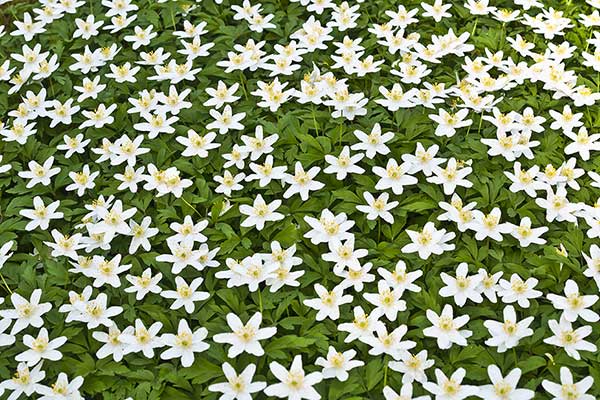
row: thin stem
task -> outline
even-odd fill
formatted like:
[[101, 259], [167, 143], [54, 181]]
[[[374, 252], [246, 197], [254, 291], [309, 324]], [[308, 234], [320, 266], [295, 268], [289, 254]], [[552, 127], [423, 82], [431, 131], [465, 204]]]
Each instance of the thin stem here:
[[246, 88], [245, 77], [242, 71], [239, 72], [240, 78], [241, 86], [246, 100], [249, 100], [248, 94]]
[[478, 18], [476, 18], [471, 34], [471, 36], [473, 36], [475, 32], [478, 22]]
[[0, 277], [5, 287], [12, 296], [13, 292], [8, 285], [2, 273], [0, 273]]
[[383, 385], [384, 387], [387, 386], [387, 382], [388, 366], [388, 357], [389, 356], [385, 355], [384, 360], [384, 372]]
[[316, 118], [315, 111], [315, 107], [313, 103], [311, 106], [312, 111], [312, 115], [315, 128], [316, 136], [319, 136], [319, 132], [318, 125]]
[[171, 7], [170, 11], [171, 17], [173, 28], [174, 31], [176, 27], [176, 25], [174, 17], [173, 8]]
[[197, 209], [186, 200], [184, 199], [186, 198], [181, 197], [182, 201], [187, 205], [197, 214], [201, 217], [203, 217], [203, 215], [198, 212]]
[[478, 130], [477, 132], [479, 136], [481, 130], [482, 124], [482, 118], [483, 110], [480, 114], [480, 118], [479, 123]]
[[262, 315], [263, 309], [262, 296], [260, 288], [258, 290], [259, 305], [259, 309]]

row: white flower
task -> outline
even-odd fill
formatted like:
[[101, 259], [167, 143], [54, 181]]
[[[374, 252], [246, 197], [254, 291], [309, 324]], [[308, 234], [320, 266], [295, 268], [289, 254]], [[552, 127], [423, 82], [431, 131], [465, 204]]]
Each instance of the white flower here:
[[428, 222], [423, 228], [421, 232], [409, 230], [405, 230], [412, 242], [404, 246], [401, 250], [404, 253], [412, 253], [417, 252], [421, 259], [428, 259], [433, 254], [439, 255], [446, 251], [453, 250], [456, 246], [453, 244], [447, 244], [446, 242], [455, 238], [456, 235], [452, 232], [446, 233], [446, 229], [437, 230], [435, 227], [433, 222]]
[[51, 303], [40, 303], [42, 293], [42, 289], [35, 289], [31, 294], [30, 301], [27, 300], [17, 293], [11, 293], [11, 299], [14, 309], [10, 309], [0, 310], [0, 317], [12, 320], [16, 320], [11, 331], [11, 335], [16, 334], [31, 325], [36, 328], [42, 327], [44, 323], [42, 316], [49, 311], [52, 307]]
[[328, 209], [322, 210], [319, 220], [313, 217], [305, 216], [304, 221], [312, 228], [309, 232], [305, 233], [304, 237], [310, 239], [314, 245], [325, 242], [328, 243], [335, 241], [344, 241], [353, 238], [353, 234], [347, 231], [354, 226], [355, 222], [348, 219], [346, 214], [342, 213], [335, 215]]
[[562, 315], [568, 322], [574, 322], [580, 317], [587, 322], [597, 322], [600, 320], [600, 316], [595, 312], [589, 309], [591, 307], [597, 302], [599, 297], [596, 295], [581, 295], [577, 283], [570, 279], [565, 282], [565, 287], [564, 289], [565, 297], [554, 294], [548, 294], [547, 297], [552, 303], [555, 309], [564, 311]]
[[439, 369], [435, 369], [435, 374], [437, 383], [429, 382], [424, 383], [423, 386], [426, 390], [435, 395], [435, 400], [461, 400], [473, 396], [479, 396], [479, 387], [468, 385], [463, 385], [462, 382], [466, 374], [465, 368], [458, 368], [449, 378]]
[[91, 127], [98, 129], [102, 128], [106, 125], [110, 125], [114, 122], [114, 118], [111, 114], [116, 110], [117, 106], [115, 103], [107, 107], [103, 104], [100, 104], [96, 110], [92, 111], [88, 111], [86, 110], [82, 111], [82, 115], [88, 119], [78, 126], [80, 130]]
[[148, 239], [153, 237], [159, 232], [158, 228], [154, 228], [150, 227], [152, 220], [150, 216], [145, 216], [142, 220], [141, 224], [136, 223], [132, 218], [129, 222], [130, 231], [129, 234], [132, 238], [129, 248], [129, 254], [135, 254], [140, 246], [146, 251], [150, 251], [151, 245]]
[[95, 269], [91, 276], [95, 278], [94, 282], [91, 284], [95, 287], [100, 287], [107, 284], [113, 287], [117, 288], [121, 286], [121, 283], [119, 275], [131, 268], [131, 264], [120, 264], [122, 256], [120, 254], [113, 257], [110, 261], [101, 256], [93, 256], [93, 262]]
[[263, 390], [267, 386], [266, 382], [259, 381], [257, 382], [252, 382], [252, 380], [256, 371], [256, 364], [248, 364], [240, 374], [237, 374], [235, 370], [228, 362], [225, 362], [221, 365], [227, 382], [212, 384], [207, 389], [212, 392], [219, 392], [224, 394], [219, 398], [222, 400], [248, 400], [252, 398], [251, 394], [259, 392]]
[[92, 189], [96, 186], [93, 180], [99, 175], [100, 171], [91, 172], [89, 167], [86, 163], [83, 167], [82, 172], [69, 172], [69, 177], [72, 179], [73, 183], [67, 186], [66, 189], [68, 191], [77, 191], [77, 195], [81, 197], [87, 189]]
[[490, 213], [486, 215], [482, 214], [476, 220], [473, 228], [476, 232], [475, 239], [481, 241], [488, 237], [497, 241], [503, 241], [503, 235], [513, 231], [513, 225], [509, 223], [500, 223], [501, 211], [497, 206]]
[[321, 373], [317, 372], [306, 374], [302, 366], [302, 360], [301, 355], [296, 355], [289, 370], [288, 370], [276, 361], [271, 362], [269, 366], [272, 373], [280, 382], [269, 386], [265, 388], [264, 393], [268, 396], [272, 396], [280, 398], [287, 398], [291, 400], [300, 400], [304, 399], [311, 400], [317, 400], [321, 398], [320, 394], [312, 387], [316, 384], [322, 381], [323, 377]]
[[154, 322], [148, 329], [140, 319], [136, 319], [134, 331], [125, 331], [119, 336], [119, 340], [125, 344], [124, 354], [136, 353], [141, 351], [146, 358], [150, 358], [154, 357], [154, 349], [165, 346], [158, 334], [163, 325], [161, 322]]
[[592, 326], [585, 326], [575, 329], [572, 328], [572, 324], [563, 317], [561, 317], [560, 322], [553, 320], [548, 321], [548, 326], [554, 335], [543, 340], [544, 342], [555, 346], [562, 347], [568, 355], [576, 360], [580, 360], [580, 356], [579, 351], [584, 351], [597, 352], [597, 347], [593, 343], [583, 340], [592, 333]]
[[444, 18], [452, 17], [448, 10], [453, 6], [450, 4], [443, 4], [441, 0], [435, 0], [434, 4], [432, 5], [422, 2], [421, 6], [425, 11], [421, 15], [428, 17], [432, 17], [436, 22], [440, 22]]
[[8, 390], [12, 392], [8, 399], [12, 400], [16, 400], [23, 394], [27, 397], [31, 397], [35, 393], [42, 394], [46, 387], [40, 383], [45, 377], [45, 372], [41, 370], [43, 363], [39, 363], [30, 371], [26, 363], [18, 363], [17, 370], [13, 377], [2, 382], [0, 382], [0, 388]]
[[337, 275], [345, 279], [339, 284], [346, 288], [352, 287], [356, 292], [362, 292], [364, 288], [364, 284], [372, 282], [375, 280], [375, 275], [369, 273], [373, 265], [373, 264], [367, 261], [360, 269], [356, 270], [351, 270], [353, 269], [339, 271], [339, 273], [333, 272]]
[[483, 300], [478, 287], [483, 278], [481, 275], [476, 275], [468, 276], [468, 267], [467, 263], [460, 263], [456, 270], [456, 277], [452, 277], [445, 272], [441, 272], [440, 277], [446, 285], [439, 290], [439, 295], [443, 297], [453, 297], [456, 304], [460, 307], [464, 306], [467, 300], [470, 300], [476, 303], [481, 303]]
[[329, 174], [336, 174], [336, 179], [340, 181], [344, 180], [348, 174], [363, 174], [365, 170], [355, 164], [364, 158], [364, 154], [360, 153], [350, 156], [350, 149], [348, 146], [344, 146], [338, 157], [330, 155], [325, 155], [325, 161], [330, 165], [324, 169], [323, 172]]
[[418, 179], [410, 175], [409, 172], [412, 168], [412, 164], [405, 162], [399, 165], [394, 158], [390, 158], [387, 163], [386, 168], [375, 166], [373, 168], [373, 173], [380, 177], [375, 187], [376, 190], [382, 190], [391, 189], [394, 194], [399, 195], [403, 193], [405, 186], [413, 185], [418, 183]]
[[9, 252], [11, 249], [15, 243], [16, 242], [10, 241], [9, 241], [1, 245], [0, 248], [0, 269], [3, 267], [6, 262], [14, 253]]
[[56, 381], [51, 387], [41, 387], [38, 393], [42, 395], [39, 400], [82, 400], [83, 398], [80, 393], [79, 388], [83, 385], [84, 379], [80, 376], [76, 377], [69, 382], [68, 377], [64, 372], [60, 372]]
[[260, 125], [258, 125], [255, 130], [255, 138], [247, 135], [242, 135], [241, 139], [245, 146], [241, 146], [241, 151], [249, 154], [252, 161], [256, 161], [264, 154], [268, 154], [274, 151], [273, 144], [278, 140], [279, 136], [278, 134], [274, 134], [264, 138], [263, 127]]
[[455, 191], [457, 186], [469, 188], [473, 186], [472, 182], [466, 179], [465, 179], [472, 171], [472, 167], [461, 167], [465, 164], [462, 162], [459, 163], [453, 156], [447, 163], [446, 168], [442, 168], [438, 166], [433, 168], [433, 172], [434, 176], [428, 177], [426, 181], [444, 186], [443, 187], [444, 194], [449, 195], [453, 194]]
[[28, 189], [33, 187], [38, 184], [45, 186], [49, 186], [51, 183], [51, 178], [56, 175], [61, 171], [61, 168], [59, 167], [52, 168], [54, 161], [54, 157], [50, 157], [46, 159], [42, 165], [39, 164], [35, 161], [31, 161], [28, 163], [29, 171], [22, 171], [18, 173], [18, 176], [24, 179], [29, 179], [29, 180], [26, 186]]
[[389, 195], [388, 193], [381, 193], [376, 200], [369, 192], [364, 192], [363, 195], [368, 205], [361, 205], [355, 206], [358, 210], [367, 214], [367, 220], [374, 220], [380, 217], [389, 224], [394, 224], [394, 216], [388, 211], [399, 205], [399, 201], [393, 201], [388, 203]]
[[132, 47], [134, 51], [143, 46], [146, 46], [151, 43], [151, 40], [155, 38], [159, 34], [156, 32], [152, 32], [154, 26], [150, 25], [144, 29], [138, 26], [134, 26], [134, 34], [125, 36], [124, 39], [127, 42], [133, 42]]
[[355, 240], [354, 236], [352, 236], [344, 242], [335, 240], [329, 241], [328, 245], [330, 252], [322, 255], [323, 260], [335, 263], [333, 269], [334, 274], [339, 275], [347, 266], [349, 270], [356, 271], [360, 271], [361, 269], [360, 259], [368, 255], [368, 251], [365, 249], [355, 249], [354, 246]]
[[247, 182], [248, 181], [259, 180], [259, 187], [264, 187], [268, 185], [272, 180], [280, 181], [284, 181], [286, 176], [285, 171], [287, 170], [287, 166], [281, 166], [273, 167], [273, 155], [268, 155], [265, 159], [264, 164], [250, 163], [249, 167], [255, 174], [250, 174], [245, 178]]
[[413, 387], [411, 383], [404, 383], [401, 388], [399, 393], [397, 393], [390, 387], [386, 385], [383, 389], [383, 395], [385, 400], [396, 400], [400, 399], [405, 400], [430, 400], [430, 396], [423, 396], [413, 397]]
[[402, 373], [402, 384], [410, 384], [415, 381], [422, 383], [427, 382], [427, 376], [425, 370], [433, 366], [435, 361], [427, 358], [428, 355], [427, 350], [423, 350], [414, 355], [408, 352], [404, 353], [401, 357], [401, 361], [390, 361], [388, 365], [393, 370]]
[[47, 230], [51, 219], [62, 219], [64, 215], [62, 212], [56, 212], [60, 204], [59, 200], [54, 201], [47, 206], [45, 206], [43, 200], [38, 196], [34, 196], [33, 203], [34, 209], [21, 210], [19, 214], [32, 220], [25, 227], [26, 231], [31, 231], [39, 227], [43, 230]]
[[358, 339], [366, 338], [372, 336], [372, 332], [380, 328], [386, 328], [383, 322], [379, 321], [381, 314], [378, 310], [375, 310], [369, 314], [365, 313], [361, 306], [356, 306], [353, 311], [354, 319], [352, 323], [343, 323], [338, 326], [338, 330], [349, 333], [349, 334], [344, 341], [348, 343]]
[[370, 133], [368, 134], [356, 129], [353, 134], [360, 140], [360, 142], [351, 146], [352, 150], [364, 150], [366, 157], [370, 159], [374, 158], [376, 154], [386, 155], [389, 154], [390, 150], [385, 144], [395, 137], [393, 132], [381, 133], [381, 127], [379, 123], [375, 123]]
[[132, 335], [134, 332], [134, 327], [129, 325], [122, 333], [114, 323], [109, 326], [108, 333], [96, 331], [92, 333], [92, 337], [96, 340], [104, 344], [96, 353], [96, 357], [102, 359], [112, 354], [114, 361], [119, 362], [122, 360], [125, 353], [126, 344], [121, 340], [123, 335]]
[[429, 114], [429, 118], [438, 124], [436, 127], [434, 134], [438, 136], [444, 136], [451, 137], [455, 135], [456, 129], [470, 126], [473, 122], [471, 119], [465, 120], [468, 114], [469, 110], [465, 109], [462, 109], [455, 113], [449, 113], [441, 108], [439, 110], [439, 115]]
[[268, 205], [264, 200], [260, 194], [258, 194], [254, 201], [252, 206], [241, 204], [239, 207], [240, 213], [248, 217], [241, 222], [240, 226], [245, 227], [256, 227], [256, 229], [260, 231], [264, 228], [265, 222], [283, 220], [284, 215], [275, 211], [281, 206], [281, 200], [275, 200]]
[[207, 329], [202, 327], [192, 332], [186, 320], [180, 320], [177, 334], [163, 334], [161, 338], [163, 345], [171, 347], [160, 354], [161, 359], [167, 360], [175, 358], [181, 358], [181, 365], [184, 367], [190, 367], [194, 361], [194, 353], [199, 353], [208, 349], [209, 345], [203, 341], [207, 337], [208, 333]]
[[316, 166], [310, 168], [308, 171], [305, 171], [300, 161], [296, 161], [294, 174], [286, 174], [284, 179], [286, 183], [290, 185], [290, 186], [284, 193], [283, 197], [287, 199], [295, 194], [299, 194], [301, 199], [304, 201], [308, 201], [310, 191], [316, 191], [322, 189], [325, 185], [322, 183], [314, 180], [321, 168]]
[[483, 324], [488, 330], [492, 337], [486, 340], [485, 345], [493, 347], [497, 347], [497, 352], [502, 353], [508, 349], [516, 347], [522, 338], [533, 335], [533, 330], [529, 328], [534, 319], [533, 315], [520, 321], [517, 320], [514, 306], [510, 305], [504, 308], [503, 313], [503, 321], [486, 320]]
[[206, 107], [214, 107], [219, 110], [224, 104], [228, 103], [232, 103], [240, 99], [240, 96], [233, 96], [237, 91], [239, 87], [239, 83], [235, 83], [228, 88], [223, 81], [219, 80], [218, 84], [216, 89], [212, 88], [206, 88], [205, 90], [207, 94], [209, 94], [210, 98], [202, 104]]
[[276, 327], [259, 328], [262, 321], [262, 313], [256, 312], [248, 321], [245, 325], [242, 323], [239, 317], [232, 313], [227, 314], [226, 319], [228, 325], [232, 333], [221, 333], [213, 336], [213, 340], [217, 343], [226, 343], [231, 345], [228, 351], [228, 358], [236, 358], [241, 353], [246, 352], [255, 356], [262, 356], [264, 351], [259, 341], [267, 339], [275, 335], [277, 331]]
[[406, 325], [402, 324], [389, 333], [385, 325], [381, 324], [375, 328], [376, 335], [370, 334], [359, 338], [360, 341], [367, 344], [371, 347], [368, 354], [376, 356], [382, 354], [389, 354], [394, 360], [399, 360], [408, 353], [408, 351], [416, 346], [416, 342], [408, 340], [402, 340], [406, 334], [408, 329]]
[[426, 150], [420, 142], [418, 142], [416, 147], [415, 154], [406, 154], [402, 155], [402, 160], [411, 166], [410, 174], [414, 174], [421, 171], [427, 176], [431, 176], [438, 165], [442, 164], [446, 160], [442, 158], [434, 158], [439, 149], [439, 145], [433, 145]]
[[200, 250], [193, 250], [194, 244], [192, 240], [188, 239], [180, 242], [174, 241], [167, 241], [167, 245], [171, 253], [172, 254], [163, 254], [156, 257], [156, 261], [171, 263], [172, 265], [172, 273], [176, 275], [180, 273], [187, 267], [190, 266], [198, 270], [202, 270], [203, 269], [199, 259], [200, 254]]
[[529, 217], [524, 217], [521, 221], [520, 226], [513, 226], [513, 230], [510, 234], [518, 240], [521, 247], [526, 247], [533, 243], [536, 244], [545, 244], [546, 240], [541, 238], [541, 235], [549, 230], [549, 228], [544, 226], [543, 227], [533, 228], [531, 226], [531, 221]]
[[493, 274], [489, 274], [485, 269], [481, 268], [477, 271], [482, 277], [479, 290], [485, 297], [493, 303], [497, 303], [497, 293], [499, 286], [497, 283], [503, 274], [502, 270]]
[[55, 257], [66, 256], [76, 261], [78, 257], [77, 252], [76, 251], [86, 246], [80, 243], [82, 235], [78, 233], [71, 236], [62, 234], [57, 230], [55, 229], [50, 232], [55, 242], [45, 242], [43, 243], [52, 249], [51, 255]]
[[419, 277], [423, 275], [423, 271], [419, 270], [407, 272], [407, 267], [405, 261], [399, 260], [396, 264], [394, 271], [391, 272], [382, 267], [377, 269], [378, 274], [395, 290], [399, 290], [402, 296], [405, 290], [413, 292], [420, 292], [421, 288], [414, 283]]
[[578, 382], [574, 382], [573, 376], [568, 367], [560, 367], [560, 384], [544, 379], [542, 382], [542, 387], [549, 393], [554, 396], [553, 400], [593, 400], [597, 398], [593, 395], [585, 393], [593, 386], [594, 380], [591, 376], [587, 376]]
[[[589, 256], [583, 253], [584, 258], [587, 264], [587, 267], [584, 271], [584, 276], [594, 279], [600, 291], [600, 248], [594, 243], [590, 248], [590, 254]], [[0, 254], [2, 254], [1, 250]], [[0, 265], [2, 264], [0, 261]]]
[[126, 275], [126, 279], [133, 285], [125, 289], [125, 292], [130, 293], [136, 293], [136, 300], [141, 300], [149, 293], [160, 293], [162, 289], [158, 285], [158, 284], [162, 278], [162, 273], [159, 273], [153, 276], [151, 268], [146, 268], [143, 272], [141, 276]]
[[539, 177], [539, 166], [535, 165], [527, 170], [521, 169], [521, 163], [517, 161], [514, 164], [514, 173], [506, 171], [504, 173], [511, 181], [512, 183], [509, 188], [510, 192], [516, 193], [520, 191], [523, 191], [530, 196], [534, 198], [537, 197], [537, 191], [541, 190], [545, 190], [549, 187], [547, 184], [536, 179]]
[[340, 381], [346, 381], [349, 376], [348, 371], [354, 368], [363, 366], [364, 362], [357, 360], [352, 360], [357, 354], [355, 350], [350, 350], [343, 352], [338, 352], [333, 346], [329, 346], [327, 356], [327, 358], [320, 357], [315, 361], [315, 365], [323, 367], [322, 374], [324, 379], [328, 379], [335, 378]]
[[600, 150], [600, 134], [595, 134], [589, 135], [587, 129], [582, 126], [579, 130], [577, 134], [569, 130], [565, 130], [563, 133], [573, 141], [573, 142], [564, 147], [564, 153], [568, 155], [577, 153], [581, 158], [582, 160], [586, 161], [590, 159], [590, 151], [596, 151]]
[[451, 305], [447, 304], [444, 307], [440, 316], [432, 310], [427, 310], [426, 315], [432, 326], [424, 329], [423, 334], [428, 337], [436, 338], [438, 347], [443, 350], [448, 349], [454, 344], [461, 346], [467, 346], [467, 338], [472, 337], [472, 331], [466, 330], [458, 330], [462, 327], [467, 324], [470, 318], [467, 314], [456, 318], [453, 317], [453, 310]]
[[367, 301], [376, 306], [376, 310], [379, 310], [381, 314], [385, 315], [390, 321], [395, 321], [397, 317], [398, 312], [405, 311], [406, 309], [406, 301], [401, 300], [402, 290], [391, 288], [385, 280], [380, 280], [378, 283], [378, 293], [365, 293], [363, 296]]
[[214, 109], [209, 111], [209, 114], [216, 120], [206, 125], [206, 130], [218, 130], [219, 134], [223, 135], [232, 130], [244, 130], [244, 125], [239, 121], [242, 121], [246, 115], [246, 113], [233, 114], [231, 106], [227, 105], [224, 109], [222, 113]]
[[517, 302], [520, 307], [529, 308], [530, 304], [530, 300], [542, 296], [543, 292], [532, 289], [537, 285], [538, 280], [532, 277], [524, 281], [516, 274], [512, 274], [510, 280], [501, 279], [499, 283], [500, 287], [498, 290], [498, 294], [501, 298], [503, 302], [508, 304]]
[[319, 297], [314, 299], [306, 299], [302, 302], [307, 306], [317, 310], [316, 320], [319, 321], [329, 318], [336, 321], [339, 318], [340, 314], [339, 306], [350, 303], [352, 302], [353, 296], [348, 294], [344, 295], [343, 292], [345, 288], [341, 285], [336, 286], [330, 291], [320, 284], [315, 284], [314, 288]]
[[170, 308], [174, 310], [184, 307], [185, 311], [189, 314], [193, 313], [195, 309], [195, 302], [202, 301], [210, 297], [210, 294], [206, 292], [198, 291], [197, 290], [203, 282], [203, 278], [201, 277], [196, 278], [188, 285], [182, 277], [176, 275], [175, 279], [176, 285], [176, 290], [164, 290], [160, 292], [161, 296], [168, 299], [175, 299]]
[[218, 143], [213, 143], [216, 137], [215, 132], [209, 132], [205, 135], [201, 136], [191, 129], [187, 130], [187, 137], [180, 136], [176, 137], [176, 141], [183, 145], [186, 149], [180, 154], [185, 157], [190, 157], [197, 156], [201, 158], [205, 158], [209, 156], [209, 151], [218, 148], [222, 145]]
[[90, 143], [90, 139], [83, 140], [84, 136], [83, 134], [78, 134], [73, 138], [66, 135], [63, 136], [64, 144], [61, 144], [56, 147], [59, 150], [66, 150], [65, 158], [70, 158], [74, 153], [81, 154], [85, 154], [85, 147]]
[[[107, 297], [106, 293], [100, 293], [96, 299], [78, 302], [75, 306], [76, 311], [79, 311], [79, 315], [74, 315], [73, 320], [81, 321], [87, 323], [87, 329], [93, 329], [101, 325], [109, 327], [113, 324], [112, 319], [113, 317], [122, 313], [123, 312], [123, 308], [119, 306], [115, 306], [107, 307]], [[91, 296], [91, 286], [89, 293]]]
[[243, 173], [236, 174], [234, 177], [229, 171], [225, 170], [223, 176], [215, 176], [214, 180], [220, 184], [215, 190], [216, 193], [222, 193], [228, 197], [232, 195], [232, 191], [237, 191], [243, 189], [243, 187], [239, 182], [243, 182], [246, 175]]
[[477, 396], [486, 400], [503, 400], [507, 399], [516, 400], [532, 400], [536, 392], [528, 389], [521, 389], [517, 388], [518, 383], [521, 376], [521, 370], [518, 368], [513, 369], [503, 378], [500, 368], [495, 365], [489, 365], [487, 369], [491, 384], [480, 386]]
[[15, 360], [19, 362], [26, 362], [29, 367], [34, 366], [43, 359], [54, 361], [60, 360], [62, 357], [62, 352], [56, 350], [67, 342], [67, 337], [61, 336], [49, 341], [48, 332], [45, 328], [41, 328], [36, 338], [26, 334], [23, 337], [23, 344], [29, 348], [29, 349], [20, 353], [15, 356]]
[[546, 210], [546, 220], [551, 223], [555, 220], [559, 222], [566, 221], [573, 223], [577, 223], [577, 218], [574, 213], [580, 209], [579, 205], [575, 203], [572, 203], [566, 198], [567, 192], [565, 188], [561, 186], [554, 193], [551, 188], [547, 188], [547, 195], [546, 199], [540, 198], [536, 198], [536, 204]]

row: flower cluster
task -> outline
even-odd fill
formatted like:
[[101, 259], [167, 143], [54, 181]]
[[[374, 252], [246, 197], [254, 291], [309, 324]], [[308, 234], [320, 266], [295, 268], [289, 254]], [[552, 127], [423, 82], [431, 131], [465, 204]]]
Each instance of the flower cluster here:
[[598, 397], [599, 362], [600, 220], [600, 133], [596, 133], [600, 95], [600, 1], [476, 0], [455, 1], [273, 0], [100, 0], [0, 1], [0, 348], [0, 397], [16, 400], [25, 396], [48, 400], [190, 398], [232, 400], [258, 398], [319, 399], [384, 398], [388, 400], [537, 399], [590, 400]]

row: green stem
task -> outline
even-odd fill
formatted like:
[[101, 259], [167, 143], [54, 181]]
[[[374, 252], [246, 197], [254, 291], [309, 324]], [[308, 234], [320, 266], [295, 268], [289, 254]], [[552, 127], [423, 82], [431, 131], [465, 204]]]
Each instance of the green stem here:
[[242, 71], [239, 72], [240, 78], [241, 86], [246, 100], [249, 100], [248, 94], [246, 88], [245, 79], [244, 75]]
[[471, 36], [473, 36], [475, 32], [478, 22], [478, 18], [476, 18], [471, 34]]
[[384, 387], [387, 386], [387, 382], [388, 366], [388, 357], [389, 356], [385, 355], [384, 360], [384, 372], [383, 385]]
[[0, 277], [4, 285], [8, 291], [12, 296], [13, 292], [8, 285], [2, 273], [0, 273]]
[[176, 26], [175, 20], [174, 17], [173, 8], [171, 7], [170, 11], [172, 23], [173, 25], [173, 30], [175, 30]]
[[259, 305], [259, 309], [262, 315], [263, 309], [262, 296], [260, 288], [258, 290]]
[[319, 136], [318, 124], [316, 118], [315, 111], [315, 107], [313, 103], [311, 106], [312, 111], [312, 115], [315, 128], [316, 136]]
[[203, 215], [199, 213], [195, 207], [188, 202], [185, 198], [181, 197], [181, 200], [187, 205], [197, 214], [201, 217], [205, 217]]

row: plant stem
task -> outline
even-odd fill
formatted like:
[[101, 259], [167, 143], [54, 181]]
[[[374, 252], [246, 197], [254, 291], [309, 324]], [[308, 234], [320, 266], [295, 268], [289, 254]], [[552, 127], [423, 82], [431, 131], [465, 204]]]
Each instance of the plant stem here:
[[384, 360], [384, 372], [383, 385], [384, 387], [387, 386], [387, 382], [388, 364], [388, 357], [389, 356], [385, 355]]
[[316, 118], [315, 111], [315, 107], [313, 103], [311, 106], [313, 120], [316, 134], [316, 136], [319, 136], [318, 124]]
[[263, 309], [262, 296], [260, 288], [258, 290], [259, 305], [259, 309], [262, 315]]
[[2, 273], [0, 273], [0, 277], [4, 285], [8, 291], [12, 296], [13, 292], [8, 285]]

